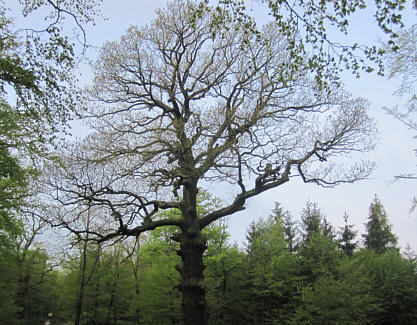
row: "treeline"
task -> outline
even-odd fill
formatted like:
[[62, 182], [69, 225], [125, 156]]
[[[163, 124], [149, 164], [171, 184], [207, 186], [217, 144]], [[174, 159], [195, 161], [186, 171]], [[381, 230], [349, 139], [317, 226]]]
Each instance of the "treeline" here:
[[[277, 203], [271, 216], [251, 224], [247, 232], [245, 248], [230, 243], [226, 225], [218, 223], [209, 227], [205, 233], [208, 243], [204, 259], [206, 267], [204, 274], [210, 324], [222, 325], [265, 324], [372, 324], [376, 325], [395, 324], [417, 324], [417, 279], [416, 258], [414, 254], [401, 254], [397, 246], [397, 238], [392, 232], [386, 213], [380, 201], [376, 197], [371, 205], [365, 233], [359, 237], [345, 215], [345, 226], [335, 230], [315, 203], [308, 202], [299, 218], [294, 218]], [[30, 249], [27, 241], [17, 249], [2, 252], [0, 259], [1, 276], [0, 299], [1, 324], [43, 324], [50, 312], [53, 325], [69, 320], [81, 324], [181, 324], [181, 293], [179, 289], [180, 276], [177, 270], [179, 266], [178, 243], [173, 240], [175, 229], [167, 227], [157, 229], [145, 236], [107, 246], [85, 241], [78, 242], [59, 266], [53, 264], [41, 245]]]

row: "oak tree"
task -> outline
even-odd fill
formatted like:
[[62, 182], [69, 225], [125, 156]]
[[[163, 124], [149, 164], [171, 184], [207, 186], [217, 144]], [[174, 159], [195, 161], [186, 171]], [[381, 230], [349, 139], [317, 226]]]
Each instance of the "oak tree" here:
[[45, 261], [45, 255], [28, 249], [33, 240], [33, 231], [37, 226], [34, 222], [25, 231], [24, 210], [29, 206], [30, 182], [36, 174], [33, 166], [38, 164], [29, 158], [40, 158], [54, 141], [57, 131], [61, 130], [71, 117], [76, 99], [74, 70], [78, 55], [69, 37], [71, 33], [63, 23], [64, 17], [71, 17], [78, 27], [75, 31], [84, 31], [83, 26], [92, 18], [91, 14], [95, 11], [96, 0], [83, 0], [74, 5], [72, 1], [40, 0], [21, 0], [20, 17], [27, 16], [43, 7], [50, 13], [41, 24], [46, 23], [42, 27], [32, 22], [29, 28], [14, 25], [10, 8], [17, 5], [17, 1], [13, 2], [0, 0], [0, 273], [4, 276], [0, 290], [0, 317], [2, 323], [13, 324], [20, 306], [20, 315], [25, 316], [25, 300], [23, 295], [40, 281], [30, 282], [28, 276], [34, 278], [34, 269], [41, 274], [49, 268], [24, 268], [31, 260], [40, 265], [39, 261]]
[[[86, 104], [84, 114], [93, 130], [84, 140], [73, 142], [57, 154], [59, 163], [49, 167], [43, 178], [45, 198], [55, 200], [54, 222], [81, 236], [100, 241], [116, 241], [164, 226], [174, 226], [178, 230], [172, 237], [179, 245], [180, 266], [183, 316], [185, 324], [207, 324], [205, 292], [203, 284], [203, 253], [208, 245], [202, 230], [217, 220], [243, 210], [248, 199], [284, 184], [294, 177], [299, 177], [305, 182], [331, 187], [343, 182], [352, 182], [368, 177], [373, 164], [357, 162], [355, 156], [372, 148], [373, 123], [366, 113], [366, 100], [352, 97], [336, 84], [323, 87], [317, 83], [307, 64], [298, 61], [288, 49], [291, 45], [274, 22], [263, 27], [261, 35], [249, 35], [236, 24], [221, 27], [221, 32], [213, 33], [213, 14], [194, 15], [197, 9], [207, 12], [211, 9], [206, 5], [175, 1], [159, 11], [154, 22], [142, 28], [131, 27], [120, 41], [105, 43], [94, 66], [94, 83], [88, 91], [90, 101]], [[227, 188], [231, 197], [226, 197], [221, 207], [209, 212], [196, 209], [199, 187], [208, 190], [214, 186]], [[77, 218], [83, 216], [80, 207], [92, 207], [102, 211], [92, 222], [89, 230], [78, 227]], [[160, 215], [157, 211], [175, 209], [177, 214]], [[350, 164], [337, 158], [351, 157]]]

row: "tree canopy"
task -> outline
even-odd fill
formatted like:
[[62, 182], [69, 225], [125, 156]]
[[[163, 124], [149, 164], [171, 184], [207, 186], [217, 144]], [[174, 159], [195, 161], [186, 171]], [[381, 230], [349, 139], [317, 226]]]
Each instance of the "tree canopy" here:
[[[348, 166], [336, 158], [367, 151], [373, 147], [374, 123], [366, 114], [367, 101], [351, 96], [336, 84], [323, 88], [306, 62], [300, 61], [288, 51], [290, 44], [276, 22], [263, 26], [262, 33], [249, 35], [237, 25], [220, 26], [221, 31], [213, 34], [214, 15], [194, 15], [196, 10], [211, 11], [209, 6], [181, 1], [174, 1], [158, 11], [156, 19], [148, 26], [141, 28], [131, 27], [120, 41], [105, 43], [94, 66], [94, 84], [88, 91], [90, 98], [84, 114], [94, 132], [81, 141], [73, 143], [58, 153], [60, 163], [49, 167], [43, 179], [45, 198], [55, 199], [57, 210], [50, 213], [55, 219], [52, 223], [62, 225], [78, 235], [88, 232], [90, 239], [104, 241], [132, 236], [163, 226], [177, 226], [178, 232], [172, 237], [180, 243], [179, 254], [183, 260], [180, 269], [185, 324], [206, 323], [202, 256], [207, 244], [202, 229], [219, 219], [244, 209], [248, 199], [285, 183], [298, 175], [303, 181], [331, 187], [344, 182], [353, 182], [367, 177], [374, 166], [353, 160]], [[221, 183], [230, 185], [235, 197], [209, 212], [197, 211], [197, 188]], [[83, 229], [77, 220], [88, 211], [93, 211], [95, 217], [90, 230]], [[168, 208], [180, 211], [173, 216], [157, 213]]]
[[[83, 141], [70, 146], [67, 152], [59, 153], [65, 156], [65, 169], [51, 168], [48, 184], [54, 187], [53, 179], [61, 179], [59, 196], [68, 204], [92, 203], [107, 209], [116, 216], [115, 234], [95, 233], [98, 237], [135, 234], [162, 224], [162, 219], [148, 224], [158, 209], [181, 208], [180, 190], [198, 182], [227, 182], [236, 187], [236, 199], [223, 208], [201, 217], [200, 226], [204, 227], [212, 221], [240, 210], [247, 199], [286, 182], [293, 176], [300, 176], [304, 181], [329, 186], [361, 179], [369, 175], [372, 165], [354, 164], [343, 173], [332, 158], [352, 152], [366, 151], [372, 148], [373, 121], [366, 115], [366, 100], [353, 98], [338, 87], [330, 91], [319, 88], [305, 66], [300, 66], [297, 75], [287, 69], [288, 63], [293, 60], [286, 50], [287, 43], [273, 24], [265, 26], [263, 42], [253, 41], [245, 50], [240, 47], [243, 34], [240, 30], [225, 30], [227, 37], [219, 36], [213, 39], [210, 32], [211, 16], [205, 16], [195, 22], [190, 21], [191, 3], [176, 2], [158, 13], [158, 17], [151, 26], [140, 29], [132, 27], [120, 42], [112, 42], [105, 45], [95, 66], [96, 80], [90, 90], [92, 101], [85, 113], [95, 131]], [[146, 221], [144, 225], [126, 230], [123, 216], [130, 213], [131, 202], [136, 208], [138, 220]], [[175, 220], [167, 223], [177, 225], [181, 223]], [[173, 19], [174, 15], [183, 19]]]

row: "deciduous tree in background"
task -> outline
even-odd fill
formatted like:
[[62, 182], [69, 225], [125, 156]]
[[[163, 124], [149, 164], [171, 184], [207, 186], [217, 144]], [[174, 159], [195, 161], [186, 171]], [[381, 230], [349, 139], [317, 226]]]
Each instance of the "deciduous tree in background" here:
[[[213, 34], [213, 16], [208, 14], [209, 7], [176, 0], [159, 12], [152, 24], [141, 29], [131, 27], [119, 42], [110, 42], [104, 46], [94, 67], [95, 75], [94, 84], [89, 91], [91, 101], [87, 104], [85, 114], [95, 131], [82, 141], [70, 145], [60, 153], [60, 165], [51, 166], [44, 178], [45, 195], [57, 201], [56, 220], [50, 220], [80, 235], [88, 230], [76, 227], [74, 207], [90, 205], [102, 210], [101, 217], [92, 222], [89, 237], [99, 241], [118, 240], [163, 226], [175, 226], [178, 230], [172, 238], [180, 244], [178, 253], [183, 263], [178, 269], [181, 275], [182, 307], [185, 324], [207, 324], [205, 293], [203, 282], [203, 253], [208, 245], [202, 230], [217, 220], [244, 209], [247, 199], [288, 182], [291, 177], [301, 177], [303, 181], [331, 187], [343, 182], [352, 182], [368, 177], [373, 165], [353, 162], [352, 166], [340, 165], [337, 157], [366, 151], [372, 147], [373, 124], [366, 113], [366, 101], [355, 99], [338, 87], [321, 87], [309, 70], [309, 66], [297, 61], [297, 56], [291, 56], [290, 44], [274, 23], [264, 26], [262, 34], [249, 36], [236, 25], [221, 27]], [[206, 213], [197, 211], [197, 187], [210, 188], [210, 183], [227, 187], [233, 195], [221, 207]], [[173, 208], [178, 214], [161, 216], [156, 212]], [[195, 15], [196, 9], [203, 10], [201, 15]]]
[[[30, 192], [30, 181], [35, 175], [35, 159], [45, 155], [49, 146], [54, 143], [57, 132], [62, 130], [72, 115], [77, 96], [74, 69], [78, 55], [74, 45], [67, 37], [71, 34], [62, 23], [63, 17], [70, 17], [77, 26], [77, 31], [83, 32], [83, 25], [91, 20], [96, 4], [100, 1], [92, 0], [77, 1], [76, 6], [72, 1], [38, 0], [21, 0], [21, 15], [26, 16], [42, 7], [48, 7], [51, 16], [45, 17], [44, 26], [34, 26], [32, 21], [31, 29], [17, 28], [13, 24], [8, 7], [11, 3], [0, 0], [0, 272], [4, 277], [0, 286], [0, 318], [2, 323], [12, 324], [17, 316], [16, 312], [20, 310], [20, 317], [24, 317], [26, 300], [37, 300], [38, 287], [44, 278], [33, 280], [49, 268], [46, 264], [47, 256], [42, 250], [32, 250], [19, 240], [26, 235], [21, 219], [29, 206], [28, 199]], [[26, 234], [30, 235], [35, 223], [30, 225]], [[36, 310], [36, 304], [32, 305], [32, 311]]]

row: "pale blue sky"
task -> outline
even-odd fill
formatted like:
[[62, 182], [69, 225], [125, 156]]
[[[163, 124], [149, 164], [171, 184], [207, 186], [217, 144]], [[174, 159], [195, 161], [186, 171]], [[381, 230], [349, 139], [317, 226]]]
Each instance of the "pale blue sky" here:
[[[367, 220], [369, 205], [375, 194], [380, 198], [393, 225], [393, 229], [400, 239], [400, 245], [404, 248], [408, 242], [417, 252], [417, 213], [410, 215], [411, 198], [417, 194], [415, 181], [392, 182], [394, 175], [415, 171], [417, 160], [413, 151], [417, 144], [412, 138], [413, 133], [406, 129], [401, 123], [386, 115], [381, 107], [397, 105], [398, 99], [391, 96], [398, 84], [398, 80], [387, 80], [372, 74], [364, 75], [359, 80], [346, 73], [343, 79], [347, 89], [357, 96], [369, 99], [371, 103], [370, 114], [377, 121], [381, 139], [376, 150], [367, 156], [376, 162], [377, 168], [370, 179], [353, 184], [341, 185], [333, 189], [324, 189], [314, 185], [308, 185], [294, 179], [280, 187], [252, 199], [248, 202], [246, 210], [230, 217], [229, 222], [232, 239], [241, 244], [249, 224], [261, 216], [266, 217], [273, 207], [274, 201], [278, 201], [297, 218], [307, 200], [316, 201], [333, 226], [342, 226], [345, 212], [350, 216], [350, 223], [354, 223], [361, 234], [364, 230], [363, 225]], [[105, 20], [98, 18], [95, 26], [87, 29], [88, 41], [98, 47], [106, 41], [117, 40], [130, 25], [142, 25], [150, 22], [154, 16], [154, 10], [165, 5], [166, 1], [156, 0], [150, 1], [121, 0], [115, 1], [103, 0], [102, 13], [109, 19]], [[356, 41], [364, 43], [377, 40], [376, 30], [369, 15], [363, 15], [354, 18], [349, 36]], [[407, 10], [407, 25], [417, 22], [416, 11]], [[88, 70], [84, 70], [84, 80], [89, 79]], [[227, 193], [215, 192], [227, 198]], [[90, 50], [89, 54], [94, 56], [94, 50]]]

